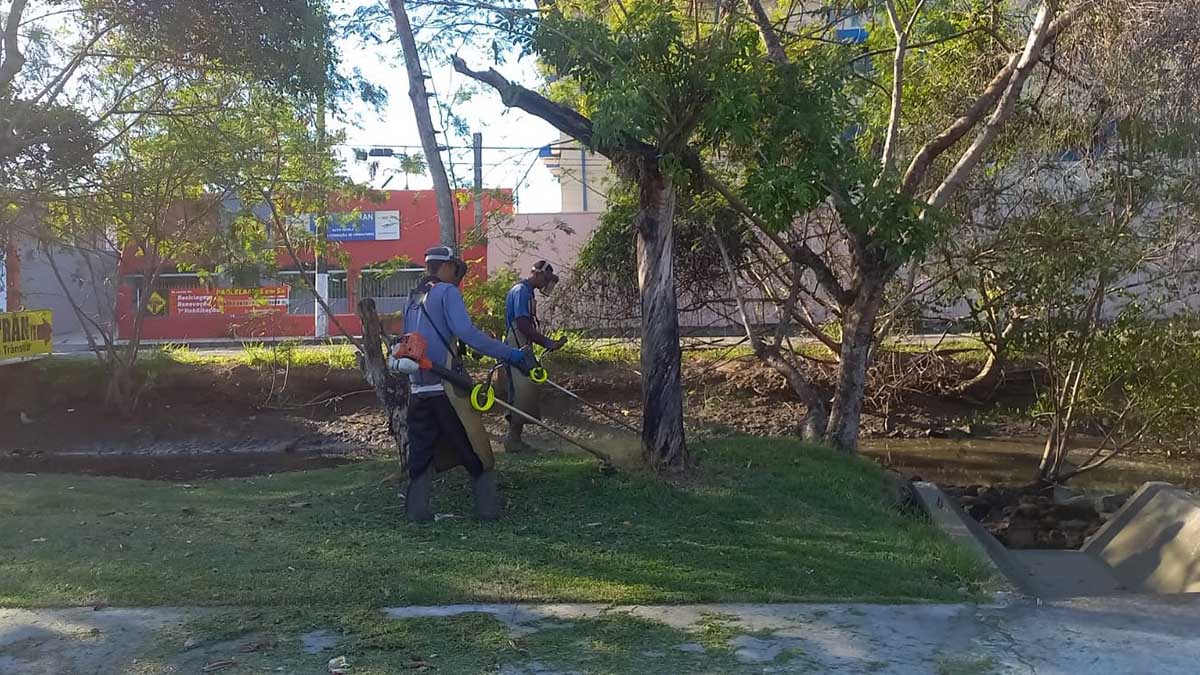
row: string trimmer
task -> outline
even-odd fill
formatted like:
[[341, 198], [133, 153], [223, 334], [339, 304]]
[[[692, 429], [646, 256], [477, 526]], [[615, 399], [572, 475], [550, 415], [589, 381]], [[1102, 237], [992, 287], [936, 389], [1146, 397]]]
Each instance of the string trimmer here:
[[[487, 412], [496, 404], [530, 422], [543, 428], [562, 439], [580, 448], [599, 459], [605, 467], [611, 467], [611, 460], [608, 456], [589, 446], [550, 426], [543, 421], [507, 402], [496, 397], [495, 391], [490, 383], [476, 383], [467, 375], [432, 362], [426, 354], [426, 342], [419, 334], [409, 333], [400, 337], [393, 345], [392, 354], [396, 361], [396, 370], [411, 375], [420, 370], [427, 370], [452, 385], [458, 390], [469, 394], [469, 401], [472, 408], [480, 412]], [[529, 375], [534, 382], [545, 381], [545, 369], [536, 367]]]
[[[547, 384], [573, 399], [596, 411], [612, 422], [636, 435], [640, 436], [641, 430], [633, 426], [597, 404], [587, 400], [576, 393], [549, 379], [548, 373], [545, 368], [541, 367], [530, 373], [531, 380], [538, 384]], [[543, 356], [553, 350], [547, 349]]]
[[[609, 420], [636, 435], [640, 435], [641, 431], [600, 406], [585, 399], [574, 392], [550, 380], [543, 367], [541, 377], [541, 383], [548, 384], [564, 394], [585, 405], [601, 414]], [[539, 382], [538, 378], [532, 381]]]

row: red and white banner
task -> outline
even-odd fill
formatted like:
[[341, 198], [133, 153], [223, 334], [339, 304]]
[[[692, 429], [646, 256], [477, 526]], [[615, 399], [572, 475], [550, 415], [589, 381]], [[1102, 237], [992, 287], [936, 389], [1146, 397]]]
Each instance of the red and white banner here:
[[261, 313], [287, 313], [289, 288], [284, 286], [244, 289], [170, 289], [170, 314], [174, 316], [219, 315], [243, 315]]

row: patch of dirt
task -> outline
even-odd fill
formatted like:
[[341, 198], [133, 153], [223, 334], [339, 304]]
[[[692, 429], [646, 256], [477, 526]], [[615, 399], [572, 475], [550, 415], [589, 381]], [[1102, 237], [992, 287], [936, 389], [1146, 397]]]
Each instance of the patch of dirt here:
[[[376, 399], [358, 371], [311, 367], [271, 370], [246, 366], [168, 364], [154, 371], [133, 414], [124, 418], [103, 408], [103, 378], [98, 372], [89, 377], [86, 368], [9, 368], [4, 375], [17, 375], [23, 386], [0, 389], [0, 471], [85, 473], [179, 480], [242, 475], [325, 466], [355, 458], [395, 455], [395, 445]], [[694, 436], [725, 434], [786, 435], [798, 433], [805, 411], [780, 376], [752, 357], [716, 363], [689, 358], [684, 361], [688, 432]], [[864, 415], [864, 436], [923, 437], [953, 434], [982, 409], [941, 393], [946, 369], [956, 367], [954, 359], [912, 355], [913, 371], [938, 373], [921, 388], [912, 382], [897, 390], [874, 384]], [[619, 364], [571, 366], [550, 361], [552, 379], [636, 427], [640, 424], [640, 378], [633, 367]], [[638, 437], [614, 424], [603, 415], [549, 389], [544, 402], [545, 417], [557, 428], [613, 455], [638, 454]], [[563, 450], [569, 446], [547, 432], [529, 426], [530, 441]], [[485, 418], [488, 430], [498, 437], [504, 433], [504, 419], [495, 412]], [[893, 371], [909, 367], [903, 356], [884, 364]], [[929, 365], [928, 358], [939, 358], [943, 365]]]
[[1094, 499], [1082, 496], [1056, 501], [1051, 495], [1028, 489], [973, 485], [961, 487], [945, 487], [946, 493], [956, 499], [968, 515], [979, 522], [1006, 547], [1016, 549], [1079, 549], [1103, 524], [1111, 512], [1096, 509], [1097, 502], [1114, 511], [1124, 500], [1116, 496]]
[[148, 480], [175, 481], [250, 476], [333, 467], [354, 461], [353, 457], [308, 453], [255, 452], [242, 453], [159, 454], [155, 455], [120, 453], [98, 454], [61, 454], [11, 455], [0, 457], [0, 471], [18, 473], [59, 473], [98, 476], [113, 476]]
[[120, 416], [104, 408], [100, 374], [79, 368], [5, 370], [21, 376], [21, 385], [0, 392], [0, 471], [17, 472], [75, 473], [169, 480], [242, 476], [331, 466], [395, 448], [374, 395], [357, 372], [316, 367], [271, 372], [242, 367], [172, 364], [155, 373], [132, 416]]

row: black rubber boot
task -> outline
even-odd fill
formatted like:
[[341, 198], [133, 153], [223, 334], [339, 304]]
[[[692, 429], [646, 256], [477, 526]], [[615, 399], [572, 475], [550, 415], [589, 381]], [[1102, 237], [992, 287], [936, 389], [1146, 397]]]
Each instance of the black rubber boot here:
[[500, 503], [498, 483], [498, 478], [495, 470], [488, 470], [473, 479], [473, 491], [476, 517], [481, 521], [493, 521], [498, 520], [500, 513]]
[[418, 477], [410, 480], [406, 490], [406, 501], [405, 506], [407, 519], [413, 523], [422, 523], [432, 521], [433, 515], [430, 505], [434, 470], [430, 467]]
[[522, 433], [524, 424], [520, 422], [515, 422], [510, 419], [509, 422], [508, 430], [503, 440], [503, 446], [506, 452], [511, 453], [525, 453], [532, 452], [536, 450], [522, 439]]

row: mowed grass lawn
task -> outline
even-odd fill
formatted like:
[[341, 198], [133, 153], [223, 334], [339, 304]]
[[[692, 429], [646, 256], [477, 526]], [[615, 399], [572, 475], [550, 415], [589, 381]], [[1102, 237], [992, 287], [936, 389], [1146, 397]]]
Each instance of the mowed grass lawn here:
[[470, 501], [465, 472], [445, 474], [435, 494], [436, 511], [453, 515], [431, 525], [405, 524], [392, 463], [366, 462], [328, 470], [178, 484], [77, 476], [0, 474], [0, 606], [114, 605], [365, 606], [491, 601], [654, 603], [753, 601], [872, 601], [961, 600], [987, 582], [982, 564], [929, 525], [895, 510], [885, 498], [885, 478], [874, 464], [786, 440], [735, 438], [694, 443], [699, 467], [686, 481], [670, 485], [637, 470], [606, 476], [588, 458], [555, 454], [502, 458], [502, 486], [508, 506], [502, 522], [484, 526], [469, 519]]

